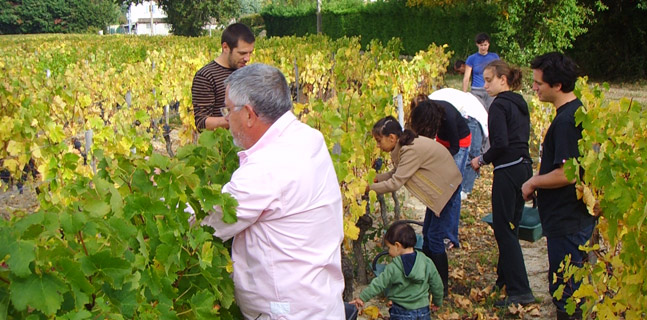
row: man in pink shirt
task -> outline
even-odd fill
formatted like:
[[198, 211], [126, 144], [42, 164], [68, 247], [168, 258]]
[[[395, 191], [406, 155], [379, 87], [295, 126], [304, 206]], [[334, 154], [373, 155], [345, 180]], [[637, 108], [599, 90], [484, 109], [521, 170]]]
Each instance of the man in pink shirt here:
[[202, 222], [215, 228], [217, 237], [227, 240], [233, 237], [232, 254], [236, 301], [246, 319], [344, 319], [344, 304], [342, 300], [344, 281], [341, 269], [341, 257], [340, 246], [343, 239], [342, 204], [340, 189], [331, 158], [321, 133], [298, 120], [292, 112], [291, 95], [285, 78], [278, 69], [262, 64], [252, 64], [231, 74], [226, 81], [225, 106], [221, 110], [227, 121], [235, 144], [244, 150], [239, 153], [240, 165], [222, 191], [230, 194], [238, 201], [237, 222], [230, 224], [224, 223], [218, 207]]

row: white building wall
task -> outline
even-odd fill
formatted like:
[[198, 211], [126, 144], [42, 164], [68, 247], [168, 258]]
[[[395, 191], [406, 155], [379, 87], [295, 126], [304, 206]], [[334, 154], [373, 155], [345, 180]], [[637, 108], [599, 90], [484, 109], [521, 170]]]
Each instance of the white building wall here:
[[[152, 1], [144, 1], [140, 4], [131, 4], [127, 15], [128, 23], [134, 30], [133, 31], [138, 35], [151, 35], [150, 25], [151, 15], [151, 9], [152, 11], [152, 19], [159, 19], [167, 17], [166, 13], [158, 6], [158, 4]], [[165, 23], [159, 23], [155, 22], [153, 27], [154, 35], [169, 35], [170, 25]], [[141, 23], [142, 19], [146, 21], [146, 23]]]

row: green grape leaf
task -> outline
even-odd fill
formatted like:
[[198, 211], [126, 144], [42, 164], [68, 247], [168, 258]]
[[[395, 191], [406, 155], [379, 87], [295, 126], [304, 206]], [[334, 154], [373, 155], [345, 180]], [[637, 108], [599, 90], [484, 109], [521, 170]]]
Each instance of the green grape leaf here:
[[223, 222], [231, 224], [237, 221], [236, 209], [238, 205], [237, 201], [234, 197], [227, 193], [222, 193], [223, 205], [222, 203], [221, 207], [223, 214]]
[[69, 283], [75, 298], [75, 307], [80, 308], [91, 301], [89, 297], [94, 291], [94, 288], [87, 278], [81, 270], [81, 266], [78, 262], [65, 258], [58, 261], [58, 270], [65, 280]]
[[53, 315], [60, 308], [63, 301], [63, 294], [68, 291], [63, 282], [60, 279], [48, 273], [41, 275], [33, 274], [26, 278], [16, 278], [12, 277], [9, 288], [11, 293], [11, 300], [16, 309], [21, 310], [25, 310], [28, 306], [36, 309], [47, 315]]
[[213, 295], [209, 291], [205, 290], [201, 290], [194, 294], [190, 301], [191, 306], [197, 318], [213, 318], [218, 312]]
[[99, 253], [81, 258], [81, 269], [87, 277], [98, 273], [105, 276], [105, 280], [111, 284], [114, 288], [119, 289], [121, 288], [127, 276], [131, 274], [131, 268], [129, 263], [125, 260], [111, 255], [110, 251], [101, 251]]
[[91, 314], [88, 310], [82, 309], [80, 310], [73, 310], [61, 316], [60, 319], [71, 320], [82, 320], [92, 318], [92, 312]]
[[123, 286], [123, 289], [114, 289], [106, 283], [102, 287], [102, 291], [106, 293], [110, 300], [112, 304], [118, 307], [118, 310], [127, 318], [131, 319], [134, 315], [138, 305], [137, 298], [137, 294], [135, 290], [132, 290], [130, 282]]
[[83, 207], [85, 212], [88, 212], [89, 216], [93, 218], [101, 218], [107, 215], [111, 210], [110, 205], [103, 200], [99, 198], [95, 197], [88, 197], [83, 200]]
[[136, 169], [133, 175], [132, 179], [132, 183], [136, 190], [140, 191], [143, 193], [148, 193], [152, 191], [153, 189], [153, 184], [150, 180], [150, 175], [145, 172], [144, 170], [140, 169]]
[[7, 261], [7, 263], [10, 267], [12, 272], [16, 275], [20, 277], [25, 277], [30, 275], [31, 271], [29, 267], [30, 263], [35, 260], [36, 254], [35, 256], [36, 247], [33, 242], [29, 241], [18, 240], [10, 247], [9, 252], [10, 257]]

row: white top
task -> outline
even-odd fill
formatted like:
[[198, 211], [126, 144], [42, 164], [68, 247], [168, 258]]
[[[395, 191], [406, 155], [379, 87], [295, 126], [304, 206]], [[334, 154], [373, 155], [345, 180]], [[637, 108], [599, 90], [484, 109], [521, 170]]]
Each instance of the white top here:
[[222, 192], [231, 194], [238, 202], [236, 212], [238, 221], [232, 224], [223, 223], [219, 207], [202, 221], [214, 227], [216, 236], [224, 240], [234, 237], [232, 246], [233, 276], [237, 303], [246, 319], [344, 319], [344, 306], [342, 298], [344, 282], [341, 266], [341, 253], [340, 248], [343, 238], [343, 209], [340, 189], [331, 158], [321, 133], [301, 122], [289, 111], [277, 120], [252, 147], [238, 153], [241, 165], [233, 174], [231, 181], [222, 187]]
[[435, 91], [429, 95], [429, 98], [433, 100], [440, 100], [448, 102], [454, 106], [465, 118], [471, 117], [477, 120], [480, 124], [483, 130], [484, 137], [488, 137], [488, 114], [485, 108], [478, 98], [476, 98], [473, 94], [450, 88], [444, 88]]

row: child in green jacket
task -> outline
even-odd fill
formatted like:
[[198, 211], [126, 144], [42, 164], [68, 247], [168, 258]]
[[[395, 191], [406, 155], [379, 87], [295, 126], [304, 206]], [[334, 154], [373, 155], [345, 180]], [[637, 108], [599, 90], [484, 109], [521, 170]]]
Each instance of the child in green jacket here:
[[430, 312], [429, 295], [431, 293], [434, 310], [442, 305], [443, 295], [443, 283], [433, 262], [426, 256], [413, 249], [416, 243], [416, 235], [412, 227], [403, 221], [397, 221], [390, 226], [385, 235], [385, 243], [393, 260], [378, 277], [372, 280], [368, 287], [361, 292], [359, 297], [350, 302], [359, 307], [363, 307], [366, 301], [386, 290], [387, 298], [393, 302], [389, 311], [391, 320], [395, 320], [403, 318], [410, 319], [430, 319]]

